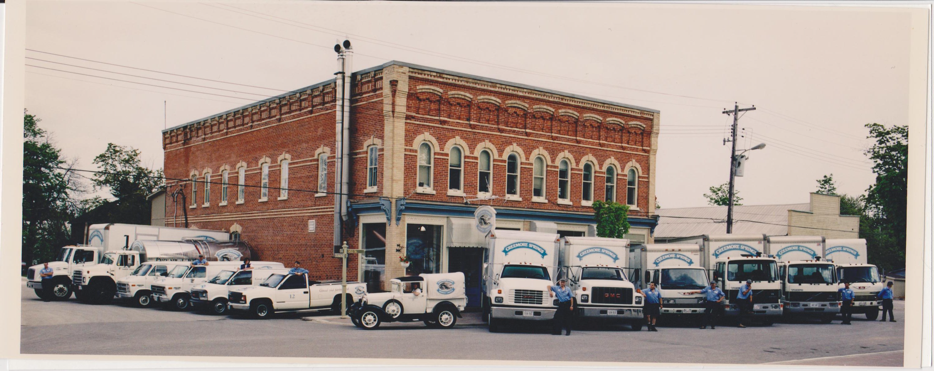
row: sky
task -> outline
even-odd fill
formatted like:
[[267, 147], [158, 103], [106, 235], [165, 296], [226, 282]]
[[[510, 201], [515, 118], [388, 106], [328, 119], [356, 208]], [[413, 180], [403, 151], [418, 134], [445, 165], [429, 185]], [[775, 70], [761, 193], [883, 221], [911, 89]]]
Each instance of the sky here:
[[661, 119], [656, 174], [656, 196], [661, 208], [705, 206], [708, 187], [729, 181], [729, 143], [724, 144], [732, 118], [720, 112], [738, 102], [741, 108], [754, 106], [758, 109], [740, 115], [738, 149], [766, 143], [765, 149], [750, 152], [744, 175], [735, 182], [745, 205], [807, 202], [822, 175], [833, 174], [839, 194], [861, 195], [874, 181], [871, 164], [863, 153], [871, 144], [865, 124], [906, 125], [908, 117], [909, 14], [904, 10], [878, 8], [612, 4], [508, 3], [288, 3], [64, 2], [47, 1], [27, 3], [26, 36], [26, 109], [38, 116], [66, 157], [77, 159], [77, 168], [94, 169], [92, 161], [111, 142], [141, 149], [144, 165], [162, 169], [161, 130], [332, 78], [337, 66], [333, 45], [347, 37], [355, 45], [355, 71], [397, 60], [660, 110]]

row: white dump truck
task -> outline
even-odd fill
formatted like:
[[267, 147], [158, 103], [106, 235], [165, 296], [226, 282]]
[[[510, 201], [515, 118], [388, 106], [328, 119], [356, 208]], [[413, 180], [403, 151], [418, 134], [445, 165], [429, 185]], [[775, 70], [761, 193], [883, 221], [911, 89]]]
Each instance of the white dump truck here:
[[175, 269], [180, 266], [185, 270], [189, 267], [191, 263], [187, 262], [155, 262], [145, 263], [136, 268], [132, 274], [117, 281], [117, 291], [116, 298], [125, 301], [129, 301], [133, 304], [140, 307], [148, 307], [152, 305], [151, 284], [158, 279], [163, 277], [163, 273], [167, 273]]
[[[164, 277], [156, 280], [152, 285], [152, 292], [153, 300], [171, 310], [185, 310], [190, 308], [191, 289], [208, 281], [225, 271], [236, 271], [243, 262], [237, 261], [218, 261], [210, 262], [206, 265], [191, 266], [182, 277]], [[285, 268], [283, 263], [271, 262], [252, 262], [253, 267]]]
[[391, 279], [391, 292], [365, 294], [351, 306], [348, 313], [353, 323], [358, 327], [365, 329], [374, 329], [384, 322], [404, 322], [421, 321], [430, 327], [452, 328], [466, 306], [467, 300], [464, 274], [459, 272], [436, 274], [423, 274]]
[[287, 274], [289, 269], [283, 268], [281, 263], [277, 263], [279, 267], [253, 264], [251, 269], [237, 270], [224, 270], [206, 282], [191, 288], [189, 301], [193, 309], [202, 310], [214, 314], [226, 314], [228, 307], [229, 288], [244, 286], [257, 286], [273, 274]]
[[[229, 238], [226, 232], [181, 228], [159, 227], [144, 225], [122, 224], [110, 223], [89, 225], [85, 244], [81, 245], [66, 246], [62, 248], [54, 261], [48, 263], [53, 272], [53, 277], [51, 282], [54, 286], [51, 290], [54, 300], [64, 300], [70, 297], [73, 289], [72, 274], [78, 264], [84, 266], [98, 263], [101, 259], [104, 252], [121, 250], [127, 246], [127, 241], [131, 242], [140, 239], [180, 239], [184, 237], [196, 237], [221, 241], [225, 241]], [[45, 265], [41, 264], [30, 267], [27, 271], [27, 286], [34, 289], [37, 295], [41, 298], [43, 294], [41, 278], [39, 272]]]
[[636, 288], [628, 279], [623, 267], [629, 260], [629, 240], [594, 237], [565, 237], [560, 240], [560, 251], [559, 266], [568, 281], [576, 301], [575, 310], [577, 317], [583, 320], [597, 320], [609, 322], [621, 322], [629, 324], [632, 329], [638, 331], [643, 327], [645, 320], [643, 314], [644, 297], [636, 292]]
[[820, 236], [774, 236], [766, 238], [766, 253], [775, 256], [779, 261], [780, 275], [782, 279], [784, 312], [785, 317], [794, 317], [805, 316], [816, 317], [827, 323], [831, 322], [839, 311], [841, 304], [838, 297], [836, 275], [833, 264], [823, 259], [824, 243], [824, 238]]
[[703, 257], [701, 246], [696, 244], [682, 243], [680, 244], [653, 244], [643, 245], [635, 251], [630, 259], [632, 271], [631, 280], [637, 283], [637, 287], [643, 290], [647, 289], [650, 283], [654, 282], [662, 297], [662, 306], [660, 313], [663, 318], [682, 317], [695, 317], [705, 312], [705, 298], [703, 294], [685, 294], [692, 291], [697, 291], [709, 286], [707, 270], [703, 268], [702, 261]]
[[483, 300], [484, 318], [489, 322], [489, 332], [499, 332], [504, 322], [512, 320], [545, 321], [552, 321], [557, 310], [557, 299], [553, 299], [545, 289], [548, 284], [553, 284], [558, 267], [558, 234], [549, 233], [499, 230], [493, 230], [487, 237], [488, 248], [486, 252], [484, 267], [483, 288], [484, 296]]
[[136, 267], [146, 262], [169, 261], [191, 261], [197, 259], [198, 255], [204, 255], [207, 260], [216, 261], [238, 261], [242, 258], [251, 258], [251, 249], [244, 241], [226, 242], [217, 242], [203, 239], [199, 240], [192, 239], [183, 241], [137, 240], [127, 249], [105, 252], [98, 264], [90, 264], [76, 265], [73, 272], [72, 281], [75, 288], [76, 295], [81, 302], [100, 303], [107, 303], [113, 299], [117, 291], [116, 281], [127, 276], [134, 271]]
[[[247, 286], [230, 288], [228, 296], [229, 310], [239, 313], [245, 313], [254, 318], [266, 319], [276, 312], [291, 311], [339, 311], [341, 306], [342, 281], [324, 281], [320, 282], [311, 280], [308, 274], [273, 274], [258, 286]], [[366, 292], [366, 284], [358, 282], [347, 282], [347, 293], [344, 298], [348, 308]]]
[[868, 263], [867, 256], [866, 239], [827, 239], [825, 245], [824, 256], [835, 264], [839, 288], [843, 287], [844, 282], [850, 282], [850, 289], [854, 291], [855, 296], [852, 308], [853, 313], [864, 313], [867, 319], [874, 320], [878, 317], [882, 301], [876, 297], [885, 286], [881, 279], [877, 266]]

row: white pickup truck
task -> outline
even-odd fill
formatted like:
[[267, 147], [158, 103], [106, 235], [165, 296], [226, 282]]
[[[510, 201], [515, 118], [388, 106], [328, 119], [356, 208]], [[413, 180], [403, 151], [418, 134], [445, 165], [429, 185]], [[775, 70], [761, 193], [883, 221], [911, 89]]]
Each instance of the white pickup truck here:
[[264, 266], [251, 269], [239, 270], [224, 270], [210, 280], [203, 284], [195, 286], [190, 291], [191, 296], [189, 300], [193, 309], [207, 311], [213, 314], [221, 315], [226, 313], [228, 308], [228, 300], [229, 290], [234, 287], [251, 286], [256, 286], [263, 282], [273, 274], [287, 274], [289, 269]]
[[163, 274], [176, 269], [185, 270], [190, 266], [190, 262], [156, 262], [152, 263], [145, 263], [141, 265], [129, 276], [122, 278], [117, 281], [117, 289], [116, 298], [125, 301], [132, 301], [133, 304], [142, 307], [148, 307], [152, 305], [151, 284], [158, 279], [163, 277]]
[[[251, 317], [264, 319], [269, 317], [276, 312], [287, 311], [302, 311], [306, 310], [317, 311], [339, 311], [341, 304], [340, 299], [342, 291], [341, 281], [312, 281], [307, 274], [274, 274], [257, 286], [231, 288], [228, 296], [229, 310], [241, 313], [248, 313]], [[358, 282], [348, 282], [345, 301], [348, 308], [366, 292], [366, 284]]]
[[356, 326], [365, 329], [375, 329], [383, 322], [398, 321], [402, 322], [421, 321], [431, 327], [452, 328], [466, 306], [465, 279], [462, 272], [440, 274], [425, 274], [391, 279], [391, 292], [363, 295], [361, 300], [352, 305], [348, 313]]

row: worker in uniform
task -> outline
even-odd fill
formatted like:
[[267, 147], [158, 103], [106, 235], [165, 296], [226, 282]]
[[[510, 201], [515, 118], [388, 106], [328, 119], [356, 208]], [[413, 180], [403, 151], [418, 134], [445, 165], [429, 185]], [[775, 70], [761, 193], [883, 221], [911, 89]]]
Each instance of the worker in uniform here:
[[851, 325], [852, 311], [852, 307], [855, 296], [854, 292], [850, 288], [849, 282], [844, 282], [845, 287], [838, 290], [842, 303], [841, 310], [842, 320], [842, 324], [847, 325]]
[[645, 297], [645, 302], [644, 313], [646, 320], [648, 331], [657, 331], [655, 325], [660, 312], [662, 297], [660, 291], [656, 289], [656, 284], [652, 282], [647, 290], [636, 290]]
[[711, 282], [709, 287], [706, 287], [699, 291], [685, 292], [684, 295], [699, 294], [706, 294], [706, 305], [704, 318], [702, 324], [701, 329], [705, 329], [709, 322], [711, 329], [715, 329], [716, 322], [720, 312], [720, 306], [725, 294], [717, 286], [716, 282]]
[[570, 335], [571, 331], [571, 325], [573, 306], [573, 296], [571, 290], [566, 284], [566, 279], [562, 278], [558, 280], [558, 285], [549, 285], [548, 288], [552, 297], [556, 296], [559, 302], [553, 323], [553, 335], [560, 335], [562, 326], [566, 329], [565, 335]]
[[881, 322], [884, 322], [886, 319], [886, 313], [888, 313], [890, 323], [891, 322], [897, 322], [894, 318], [893, 305], [894, 294], [892, 288], [894, 284], [891, 280], [887, 282], [887, 287], [883, 289], [877, 294], [877, 298], [882, 298], [882, 311]]

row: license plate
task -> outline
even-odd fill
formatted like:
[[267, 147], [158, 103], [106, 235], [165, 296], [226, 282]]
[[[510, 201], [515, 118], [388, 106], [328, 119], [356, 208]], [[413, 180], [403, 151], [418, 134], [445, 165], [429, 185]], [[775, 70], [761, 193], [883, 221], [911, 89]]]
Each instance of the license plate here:
[[617, 310], [608, 310], [607, 313], [609, 315], [617, 315]]
[[534, 312], [532, 311], [523, 311], [522, 314], [523, 316], [528, 317], [534, 316]]

